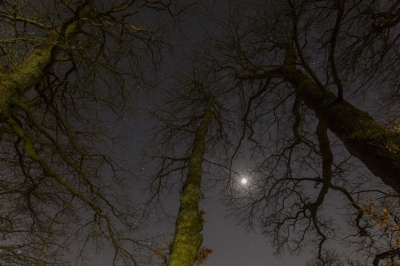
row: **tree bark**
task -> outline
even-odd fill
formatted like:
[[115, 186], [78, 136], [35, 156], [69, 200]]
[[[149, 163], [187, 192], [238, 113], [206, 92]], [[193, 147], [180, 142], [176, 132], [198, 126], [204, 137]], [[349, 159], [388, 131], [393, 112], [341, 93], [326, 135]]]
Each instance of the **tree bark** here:
[[202, 165], [205, 148], [205, 137], [207, 133], [209, 125], [212, 119], [212, 112], [210, 103], [208, 103], [205, 110], [203, 119], [196, 131], [195, 135], [193, 148], [189, 163], [188, 173], [184, 184], [183, 189], [178, 216], [176, 223], [176, 230], [170, 251], [169, 266], [188, 266], [194, 265], [198, 253], [203, 240], [202, 234], [200, 233], [203, 227], [204, 220], [202, 218], [198, 208], [201, 192]]
[[59, 47], [60, 43], [70, 39], [80, 31], [81, 27], [93, 13], [95, 7], [94, 4], [94, 0], [86, 0], [79, 6], [75, 16], [62, 25], [57, 27], [48, 34], [39, 45], [37, 45], [31, 54], [14, 68], [8, 72], [0, 73], [0, 120], [2, 120], [10, 114], [11, 99], [14, 97], [20, 98], [25, 93], [31, 89], [38, 82], [44, 77], [47, 71], [56, 61], [56, 56], [60, 51]]
[[381, 178], [383, 182], [393, 188], [400, 195], [400, 134], [391, 131], [387, 128], [378, 123], [366, 112], [360, 110], [344, 100], [338, 100], [335, 94], [315, 84], [313, 80], [299, 70], [287, 66], [275, 69], [271, 72], [275, 75], [283, 77], [295, 87], [298, 94], [302, 99], [308, 108], [312, 109], [320, 120], [342, 141], [349, 152], [363, 162], [374, 175]]

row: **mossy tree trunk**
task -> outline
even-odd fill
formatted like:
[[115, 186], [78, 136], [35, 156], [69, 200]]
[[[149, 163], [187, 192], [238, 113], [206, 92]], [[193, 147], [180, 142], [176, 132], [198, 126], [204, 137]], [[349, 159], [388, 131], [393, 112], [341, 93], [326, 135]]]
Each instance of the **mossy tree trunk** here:
[[202, 163], [205, 149], [205, 137], [206, 137], [209, 125], [212, 119], [212, 112], [210, 103], [208, 103], [204, 112], [204, 117], [197, 129], [195, 135], [193, 148], [189, 163], [188, 173], [183, 187], [182, 196], [180, 200], [180, 206], [175, 228], [176, 228], [175, 234], [170, 251], [169, 266], [185, 266], [194, 265], [198, 253], [203, 240], [201, 232], [204, 222], [199, 212], [199, 208], [198, 207], [201, 194]]
[[37, 45], [30, 55], [24, 60], [11, 69], [8, 69], [4, 66], [1, 67], [2, 71], [0, 74], [0, 117], [2, 120], [10, 114], [11, 99], [14, 97], [19, 98], [24, 94], [31, 89], [45, 76], [47, 71], [51, 68], [56, 61], [56, 57], [61, 50], [60, 46], [64, 44], [80, 31], [82, 26], [94, 12], [94, 0], [86, 0], [80, 5], [75, 16], [61, 25], [56, 27], [45, 37], [39, 45]]
[[308, 108], [312, 109], [316, 114], [319, 120], [323, 122], [344, 144], [349, 152], [363, 162], [374, 175], [381, 178], [383, 182], [393, 188], [400, 195], [400, 134], [392, 131], [378, 123], [366, 112], [360, 110], [345, 100], [338, 100], [337, 96], [324, 88], [319, 87], [312, 79], [300, 71], [291, 67], [281, 67], [269, 73], [283, 77], [296, 88], [298, 94], [302, 99]]

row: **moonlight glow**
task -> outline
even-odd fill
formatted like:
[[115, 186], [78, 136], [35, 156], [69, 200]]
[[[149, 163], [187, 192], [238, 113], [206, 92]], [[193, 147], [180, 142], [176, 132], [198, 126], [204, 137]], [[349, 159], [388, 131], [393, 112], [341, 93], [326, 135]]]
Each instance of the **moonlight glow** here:
[[245, 184], [249, 181], [245, 178], [242, 178], [241, 181], [242, 184]]

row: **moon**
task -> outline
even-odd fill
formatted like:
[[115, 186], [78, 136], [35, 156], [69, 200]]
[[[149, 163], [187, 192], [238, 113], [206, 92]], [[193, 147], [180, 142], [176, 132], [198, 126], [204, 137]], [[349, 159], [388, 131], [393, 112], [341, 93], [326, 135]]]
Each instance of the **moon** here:
[[241, 181], [242, 184], [245, 184], [249, 181], [245, 178], [242, 178]]

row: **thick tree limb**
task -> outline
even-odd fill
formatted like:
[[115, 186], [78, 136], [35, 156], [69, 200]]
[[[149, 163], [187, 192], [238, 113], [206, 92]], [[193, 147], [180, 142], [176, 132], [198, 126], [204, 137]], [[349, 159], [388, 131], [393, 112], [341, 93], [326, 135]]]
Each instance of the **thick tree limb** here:
[[292, 84], [304, 101], [308, 108], [312, 109], [318, 117], [344, 144], [349, 152], [363, 162], [374, 175], [381, 178], [383, 182], [391, 187], [398, 193], [400, 193], [400, 134], [393, 132], [378, 123], [367, 113], [355, 107], [345, 100], [338, 102], [336, 95], [325, 89], [323, 92], [313, 80], [299, 70], [289, 67], [280, 67], [270, 72], [270, 74], [282, 77]]
[[59, 47], [59, 43], [69, 39], [79, 32], [83, 23], [85, 23], [93, 12], [94, 8], [94, 0], [87, 0], [80, 5], [75, 16], [68, 21], [52, 30], [24, 61], [17, 65], [13, 70], [8, 73], [0, 73], [0, 118], [3, 118], [9, 115], [11, 102], [11, 98], [16, 97], [18, 98], [32, 88], [37, 82], [43, 78], [46, 72], [55, 62], [55, 57], [60, 50]]
[[399, 256], [400, 250], [398, 249], [394, 249], [376, 255], [373, 261], [373, 265], [375, 266], [379, 266], [379, 262], [382, 260], [383, 260], [388, 257], [392, 257]]

